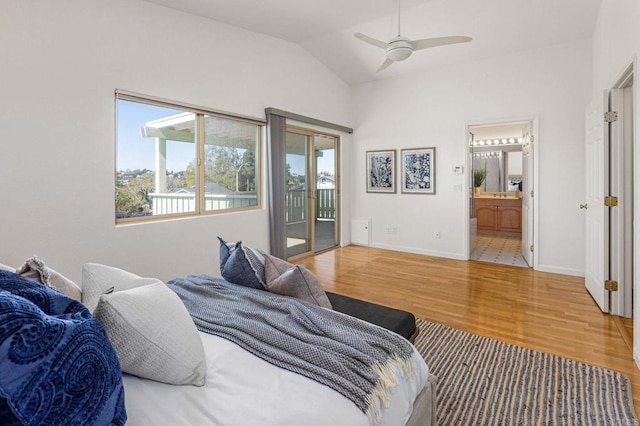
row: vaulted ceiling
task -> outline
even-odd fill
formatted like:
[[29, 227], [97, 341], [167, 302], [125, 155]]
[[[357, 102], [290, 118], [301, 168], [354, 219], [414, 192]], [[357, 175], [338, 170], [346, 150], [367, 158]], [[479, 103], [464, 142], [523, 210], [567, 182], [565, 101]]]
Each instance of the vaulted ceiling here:
[[364, 43], [353, 36], [353, 32], [360, 32], [386, 42], [397, 35], [397, 0], [145, 0], [147, 1], [256, 32], [297, 43], [350, 85], [470, 61], [505, 55], [519, 51], [534, 49], [591, 37], [596, 22], [601, 0], [401, 0], [401, 34], [411, 39], [419, 39], [455, 35], [473, 36], [472, 43], [445, 46], [414, 52], [410, 58], [378, 73], [375, 71], [385, 59], [385, 50]]

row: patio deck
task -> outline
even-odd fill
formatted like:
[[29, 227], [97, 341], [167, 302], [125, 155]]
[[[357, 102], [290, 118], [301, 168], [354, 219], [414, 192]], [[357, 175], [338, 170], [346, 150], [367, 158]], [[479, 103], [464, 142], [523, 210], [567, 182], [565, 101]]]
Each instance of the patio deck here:
[[[335, 235], [335, 220], [315, 220], [315, 242], [313, 250], [316, 253], [336, 246]], [[288, 256], [294, 256], [306, 252], [306, 222], [299, 222], [297, 223], [287, 224], [287, 252]]]

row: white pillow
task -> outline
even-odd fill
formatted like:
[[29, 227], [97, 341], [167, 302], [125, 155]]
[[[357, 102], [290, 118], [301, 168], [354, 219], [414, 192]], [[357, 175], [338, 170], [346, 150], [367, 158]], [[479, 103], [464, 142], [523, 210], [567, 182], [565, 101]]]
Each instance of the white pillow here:
[[61, 292], [78, 301], [81, 301], [81, 291], [77, 284], [58, 272], [50, 268], [40, 259], [36, 255], [26, 260], [24, 264], [14, 272], [23, 277], [37, 282]]
[[205, 384], [206, 364], [204, 351], [198, 331], [180, 298], [162, 282], [136, 288], [102, 295], [95, 310], [94, 314], [103, 324], [115, 350], [123, 372], [144, 378], [175, 385], [191, 384], [201, 386]]
[[98, 303], [100, 296], [106, 292], [117, 292], [155, 283], [163, 282], [155, 278], [143, 278], [139, 276], [121, 269], [95, 263], [85, 263], [82, 269], [82, 303], [93, 313]]
[[0, 270], [7, 271], [14, 273], [15, 273], [16, 269], [14, 268], [0, 263]]

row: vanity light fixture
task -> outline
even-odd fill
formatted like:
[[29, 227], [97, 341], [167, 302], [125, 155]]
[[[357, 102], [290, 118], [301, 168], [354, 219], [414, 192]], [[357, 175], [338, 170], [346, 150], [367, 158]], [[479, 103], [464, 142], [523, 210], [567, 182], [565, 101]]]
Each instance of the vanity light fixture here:
[[485, 146], [505, 144], [511, 144], [522, 143], [523, 139], [522, 136], [518, 138], [505, 138], [497, 139], [475, 140], [470, 142], [470, 146]]

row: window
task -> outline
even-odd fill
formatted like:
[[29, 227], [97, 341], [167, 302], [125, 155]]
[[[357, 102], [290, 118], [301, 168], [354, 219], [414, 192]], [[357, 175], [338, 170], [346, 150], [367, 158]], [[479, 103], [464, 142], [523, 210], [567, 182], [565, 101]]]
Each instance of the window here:
[[115, 205], [116, 221], [120, 222], [163, 217], [191, 215], [238, 209], [257, 208], [259, 204], [259, 151], [262, 122], [140, 97], [117, 92], [116, 97], [116, 172]]

